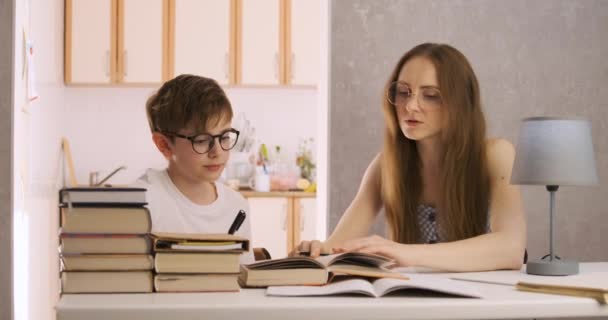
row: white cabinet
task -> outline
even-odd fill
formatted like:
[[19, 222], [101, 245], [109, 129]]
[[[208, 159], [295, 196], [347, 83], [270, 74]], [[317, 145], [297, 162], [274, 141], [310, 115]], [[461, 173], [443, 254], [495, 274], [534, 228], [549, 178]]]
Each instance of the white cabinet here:
[[289, 219], [288, 208], [288, 198], [281, 197], [269, 198], [257, 197], [247, 198], [250, 206], [250, 217], [252, 232], [251, 236], [252, 240], [251, 247], [263, 247], [268, 250], [272, 258], [276, 258], [285, 257], [288, 252], [287, 244]]
[[280, 26], [281, 8], [281, 0], [243, 0], [239, 8], [240, 26], [237, 30], [240, 50], [237, 54], [237, 83], [247, 85], [277, 85], [281, 83], [281, 76], [283, 72], [282, 54]]
[[113, 49], [115, 21], [112, 19], [116, 4], [116, 0], [66, 0], [65, 7], [65, 50], [64, 77], [66, 83], [99, 84], [106, 84], [113, 81], [116, 60], [113, 54]]
[[272, 258], [279, 258], [284, 257], [296, 248], [301, 240], [311, 240], [318, 239], [316, 200], [314, 194], [302, 192], [261, 192], [244, 191], [240, 193], [248, 199], [250, 207], [250, 216], [252, 227], [252, 242], [251, 247], [264, 247], [270, 252]]
[[223, 85], [229, 84], [261, 86], [292, 85], [316, 85], [319, 77], [320, 57], [320, 24], [321, 0], [66, 0], [65, 65], [65, 82], [69, 84], [159, 84], [177, 75], [187, 73], [213, 78]]
[[118, 56], [118, 81], [125, 83], [161, 83], [163, 79], [163, 36], [164, 8], [165, 4], [164, 0], [119, 0], [119, 25]]
[[232, 42], [234, 35], [232, 23], [232, 12], [233, 8], [231, 0], [170, 0], [172, 9], [174, 13], [173, 24], [173, 30], [171, 31], [172, 45], [170, 56], [172, 66], [169, 78], [182, 74], [193, 74], [215, 79], [221, 84], [228, 84], [233, 82], [232, 77], [234, 70], [233, 56], [234, 50]]
[[139, 84], [157, 84], [163, 82], [166, 68], [167, 17], [166, 12], [168, 0], [66, 0], [65, 20], [66, 24], [65, 41], [65, 65], [64, 76], [66, 84], [114, 84], [118, 83]]
[[286, 0], [289, 4], [287, 12], [288, 17], [287, 30], [288, 33], [286, 47], [286, 62], [287, 68], [286, 83], [296, 85], [316, 85], [319, 79], [320, 59], [321, 54], [320, 49], [320, 27], [321, 23], [320, 18], [320, 14], [321, 4], [319, 0]]
[[294, 245], [297, 246], [301, 240], [312, 240], [319, 239], [317, 232], [317, 219], [316, 198], [296, 198], [294, 205], [296, 207], [294, 211], [295, 212], [294, 225], [297, 229], [294, 233]]

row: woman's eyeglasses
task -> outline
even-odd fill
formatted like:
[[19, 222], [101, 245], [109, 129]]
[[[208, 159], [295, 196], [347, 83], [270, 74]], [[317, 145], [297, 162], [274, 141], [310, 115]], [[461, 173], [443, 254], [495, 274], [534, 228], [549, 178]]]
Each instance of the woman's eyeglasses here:
[[429, 110], [430, 109], [435, 109], [441, 107], [442, 103], [442, 99], [440, 91], [436, 88], [432, 87], [421, 87], [416, 94], [407, 84], [397, 81], [391, 84], [388, 89], [386, 95], [388, 102], [394, 106], [400, 106], [405, 107], [414, 97], [417, 98], [418, 105], [423, 109]]

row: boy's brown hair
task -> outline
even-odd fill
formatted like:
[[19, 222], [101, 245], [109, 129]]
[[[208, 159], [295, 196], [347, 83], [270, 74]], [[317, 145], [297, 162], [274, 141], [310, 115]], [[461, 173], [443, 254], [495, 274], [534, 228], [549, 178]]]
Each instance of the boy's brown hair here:
[[223, 120], [231, 120], [233, 116], [231, 104], [222, 88], [215, 80], [195, 75], [184, 74], [164, 83], [159, 90], [148, 99], [146, 103], [147, 118], [152, 132], [171, 132], [176, 133], [185, 128], [194, 129], [196, 133], [203, 133], [208, 128], [216, 125]]

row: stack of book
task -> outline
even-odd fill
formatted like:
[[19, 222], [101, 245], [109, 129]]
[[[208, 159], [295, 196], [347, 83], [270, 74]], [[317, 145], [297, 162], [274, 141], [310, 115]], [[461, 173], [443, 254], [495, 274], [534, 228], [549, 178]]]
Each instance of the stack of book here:
[[238, 283], [239, 267], [239, 259], [241, 254], [249, 249], [249, 240], [237, 236], [226, 234], [187, 234], [153, 233], [155, 257], [155, 268], [154, 287], [157, 292], [198, 292], [221, 291], [239, 291], [240, 287]]
[[145, 205], [145, 189], [137, 188], [98, 187], [100, 188], [84, 187], [80, 188], [68, 188], [60, 190], [60, 252], [62, 293], [118, 293], [153, 292], [152, 280], [153, 258], [151, 254], [151, 240], [149, 236], [151, 225], [149, 212]]

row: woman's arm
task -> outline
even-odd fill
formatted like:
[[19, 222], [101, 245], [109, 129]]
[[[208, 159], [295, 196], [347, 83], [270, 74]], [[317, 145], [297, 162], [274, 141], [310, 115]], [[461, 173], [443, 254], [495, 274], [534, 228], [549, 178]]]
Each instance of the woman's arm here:
[[519, 188], [509, 183], [515, 154], [512, 144], [505, 140], [490, 140], [488, 144], [488, 161], [492, 190], [490, 208], [490, 215], [491, 233], [486, 234], [467, 239], [447, 243], [412, 245], [401, 244], [376, 236], [369, 237], [348, 241], [342, 249], [346, 251], [359, 251], [386, 255], [398, 261], [403, 266], [421, 266], [450, 271], [478, 271], [504, 269], [519, 269], [522, 265], [526, 242], [526, 225]]
[[358, 191], [354, 199], [344, 213], [334, 231], [326, 241], [322, 243], [318, 241], [304, 241], [298, 246], [298, 250], [302, 252], [310, 252], [310, 256], [317, 256], [322, 252], [331, 254], [332, 248], [343, 245], [345, 241], [366, 236], [373, 223], [376, 216], [382, 206], [380, 184], [381, 175], [380, 168], [381, 157], [379, 153], [372, 161], [365, 172]]

